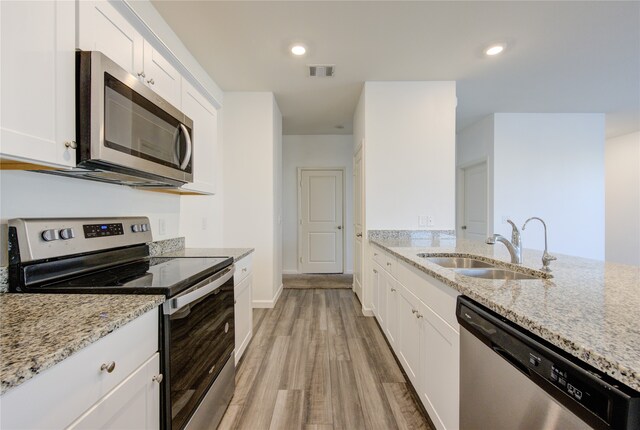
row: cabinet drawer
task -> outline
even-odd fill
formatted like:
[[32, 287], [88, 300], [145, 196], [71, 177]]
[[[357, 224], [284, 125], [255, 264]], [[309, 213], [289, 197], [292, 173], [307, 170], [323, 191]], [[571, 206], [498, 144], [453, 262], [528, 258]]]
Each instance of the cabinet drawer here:
[[145, 363], [73, 423], [67, 430], [94, 429], [158, 429], [160, 420], [160, 384], [153, 379], [159, 374], [159, 355], [157, 352]]
[[398, 265], [397, 280], [401, 283], [423, 302], [428, 306], [441, 318], [455, 330], [459, 333], [459, 326], [455, 313], [457, 296], [461, 294], [452, 288], [445, 285], [441, 282], [429, 276], [420, 270], [403, 263]]
[[397, 259], [376, 247], [373, 247], [372, 254], [373, 260], [381, 266], [384, 270], [390, 274], [395, 277], [396, 273]]
[[[35, 428], [45, 429], [66, 427], [131, 374], [150, 357], [158, 351], [158, 312], [156, 308], [83, 349], [21, 385], [3, 395], [1, 399], [2, 410], [0, 428], [23, 429]], [[115, 361], [115, 367], [111, 373], [101, 370], [101, 366]]]
[[234, 276], [234, 285], [240, 284], [251, 272], [252, 267], [251, 266], [252, 259], [252, 255], [250, 254], [235, 262], [235, 266], [236, 270]]

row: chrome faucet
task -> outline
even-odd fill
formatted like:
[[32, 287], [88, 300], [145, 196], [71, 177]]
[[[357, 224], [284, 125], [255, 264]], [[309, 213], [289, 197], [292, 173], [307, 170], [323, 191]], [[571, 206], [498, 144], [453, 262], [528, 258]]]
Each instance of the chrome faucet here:
[[537, 217], [531, 217], [523, 224], [522, 229], [524, 231], [526, 226], [529, 221], [533, 220], [537, 220], [541, 222], [544, 228], [544, 238], [545, 246], [542, 258], [543, 267], [540, 269], [543, 271], [549, 273], [551, 272], [550, 266], [550, 262], [557, 259], [556, 257], [548, 253], [547, 240], [547, 227], [545, 222], [541, 218]]
[[490, 245], [494, 245], [498, 241], [504, 244], [507, 248], [510, 254], [511, 258], [511, 263], [518, 264], [522, 264], [522, 244], [521, 239], [520, 232], [514, 222], [509, 219], [507, 221], [512, 227], [512, 238], [511, 242], [503, 236], [499, 234], [495, 234], [491, 237], [487, 238], [486, 243]]

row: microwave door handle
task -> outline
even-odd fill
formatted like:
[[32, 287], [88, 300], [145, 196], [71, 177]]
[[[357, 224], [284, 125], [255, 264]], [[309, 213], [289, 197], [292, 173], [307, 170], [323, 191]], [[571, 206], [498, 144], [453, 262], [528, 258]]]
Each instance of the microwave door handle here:
[[190, 135], [188, 130], [185, 125], [181, 123], [179, 126], [185, 136], [187, 145], [186, 152], [184, 158], [180, 167], [183, 171], [187, 166], [191, 158], [192, 150], [192, 143]]
[[175, 165], [179, 164], [179, 138], [181, 131], [181, 127], [177, 126], [174, 131], [173, 136], [173, 141], [175, 152], [174, 150], [175, 161]]

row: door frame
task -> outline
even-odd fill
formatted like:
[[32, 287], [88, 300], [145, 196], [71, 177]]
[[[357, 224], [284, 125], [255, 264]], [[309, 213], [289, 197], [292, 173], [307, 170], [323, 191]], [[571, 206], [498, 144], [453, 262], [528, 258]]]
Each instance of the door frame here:
[[342, 273], [345, 274], [346, 260], [346, 249], [345, 236], [346, 228], [345, 224], [346, 218], [346, 167], [297, 167], [297, 240], [298, 244], [297, 251], [297, 261], [296, 265], [298, 273], [302, 274], [301, 262], [302, 250], [301, 218], [302, 210], [301, 204], [302, 190], [302, 171], [342, 171], [342, 210], [341, 221], [342, 227], [341, 231], [342, 239]]
[[491, 186], [493, 179], [491, 171], [492, 164], [489, 156], [479, 158], [460, 164], [456, 167], [456, 237], [461, 238], [464, 236], [461, 227], [464, 223], [465, 203], [464, 204], [465, 190], [465, 169], [482, 164], [486, 164], [487, 176], [486, 183], [487, 197], [486, 208], [487, 236], [492, 235], [494, 230], [493, 215], [493, 190]]

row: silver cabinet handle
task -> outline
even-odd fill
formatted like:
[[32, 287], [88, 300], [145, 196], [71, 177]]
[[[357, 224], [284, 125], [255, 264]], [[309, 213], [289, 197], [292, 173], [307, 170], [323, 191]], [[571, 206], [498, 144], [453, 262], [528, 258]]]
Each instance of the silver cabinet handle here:
[[418, 313], [417, 316], [418, 319], [423, 318], [423, 315]]
[[145, 75], [144, 71], [139, 72], [137, 73], [138, 77], [146, 78], [144, 77], [146, 77], [146, 73]]
[[416, 309], [412, 309], [412, 314], [416, 314], [418, 311]]
[[76, 149], [77, 147], [77, 143], [74, 141], [67, 141], [64, 143], [65, 147], [72, 149]]
[[152, 380], [155, 382], [157, 382], [159, 385], [163, 380], [163, 374], [160, 374], [153, 376]]
[[374, 252], [374, 256], [379, 256], [377, 255], [379, 254]]
[[379, 272], [375, 269], [373, 269], [373, 273], [377, 274]]
[[111, 373], [114, 371], [116, 364], [114, 361], [112, 361], [108, 363], [103, 363], [100, 368], [101, 371], [105, 371], [105, 369], [107, 373]]
[[394, 288], [391, 288], [390, 290], [391, 292], [395, 292], [398, 291]]
[[247, 268], [242, 268], [242, 272], [247, 272]]
[[362, 233], [358, 233], [357, 232], [356, 237], [362, 237]]
[[342, 226], [337, 226], [337, 229], [340, 230], [342, 229]]
[[154, 85], [155, 83], [153, 78], [152, 78], [148, 80], [147, 79], [147, 83], [151, 85]]
[[391, 266], [391, 263], [389, 262], [386, 263], [387, 266]]

